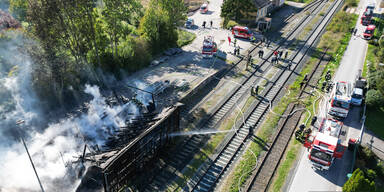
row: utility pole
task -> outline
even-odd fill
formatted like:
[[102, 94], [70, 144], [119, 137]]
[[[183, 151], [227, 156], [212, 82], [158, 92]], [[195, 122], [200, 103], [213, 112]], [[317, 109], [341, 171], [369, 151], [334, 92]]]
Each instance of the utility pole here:
[[[32, 159], [29, 152], [26, 144], [24, 140], [22, 134], [21, 136], [21, 132], [20, 131], [19, 135], [22, 142], [24, 146], [28, 156], [31, 164], [35, 173], [37, 179], [40, 186], [42, 192], [44, 192], [44, 189], [40, 180], [37, 172]], [[18, 120], [16, 123], [16, 125], [20, 125], [24, 123], [26, 121], [22, 120]]]

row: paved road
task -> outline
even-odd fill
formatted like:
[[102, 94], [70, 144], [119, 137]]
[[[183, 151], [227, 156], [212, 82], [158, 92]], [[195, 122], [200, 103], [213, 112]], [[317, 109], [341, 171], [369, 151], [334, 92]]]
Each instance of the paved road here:
[[[350, 171], [352, 163], [352, 152], [346, 151], [342, 159], [336, 159], [329, 171], [323, 171], [313, 170], [309, 160], [308, 159], [308, 153], [306, 150], [302, 150], [297, 167], [295, 169], [294, 175], [289, 182], [288, 187], [288, 191], [294, 192], [301, 191], [341, 191], [341, 188], [347, 179], [346, 176]], [[340, 66], [334, 77], [334, 81], [344, 81], [353, 82], [363, 65], [367, 48], [367, 42], [363, 39], [361, 37], [365, 27], [360, 24], [359, 19], [356, 25], [358, 31], [356, 36], [352, 37], [341, 61]], [[344, 121], [344, 128], [346, 128], [346, 138], [356, 137], [358, 134], [361, 126], [360, 119], [360, 112], [361, 108], [356, 107], [351, 110], [349, 115]], [[356, 12], [361, 16], [368, 1], [360, 1], [359, 6]], [[324, 111], [327, 111], [327, 103], [323, 101], [323, 105], [320, 110], [321, 116], [324, 116]]]

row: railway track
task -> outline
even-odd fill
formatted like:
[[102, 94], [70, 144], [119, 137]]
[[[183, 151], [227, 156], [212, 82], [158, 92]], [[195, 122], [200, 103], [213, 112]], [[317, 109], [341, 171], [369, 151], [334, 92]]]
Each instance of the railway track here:
[[[221, 104], [220, 104], [213, 110], [214, 112], [209, 118], [201, 122], [198, 127], [201, 129], [214, 129], [223, 119], [227, 114], [233, 110], [239, 100], [243, 99], [247, 96], [249, 96], [249, 87], [261, 80], [261, 76], [269, 70], [272, 66], [268, 60], [272, 55], [272, 50], [263, 62], [244, 80], [229, 94], [226, 97]], [[168, 181], [176, 176], [176, 172], [180, 171], [191, 158], [194, 153], [204, 144], [208, 137], [203, 135], [192, 135], [183, 140], [179, 145], [177, 152], [172, 154], [166, 155], [170, 157], [163, 166], [162, 170], [168, 170], [166, 171], [161, 171], [160, 175], [155, 178], [151, 184], [147, 187], [145, 191], [164, 190], [161, 186]], [[273, 50], [277, 50], [282, 47], [290, 44], [292, 39], [294, 39], [300, 30], [304, 28], [305, 24], [310, 22], [311, 18], [308, 14], [297, 26], [297, 27], [288, 34], [284, 41], [283, 41]], [[181, 115], [188, 115], [188, 112], [193, 108], [187, 107]], [[320, 12], [321, 3], [316, 7], [314, 7], [314, 12]], [[192, 106], [198, 102], [192, 101], [187, 105]], [[252, 53], [256, 48], [256, 46], [251, 49]], [[238, 65], [242, 60], [235, 64]], [[216, 81], [220, 81], [218, 77]], [[166, 166], [167, 162], [170, 166]]]
[[[244, 191], [267, 191], [271, 183], [273, 177], [283, 156], [294, 131], [298, 124], [300, 120], [301, 115], [292, 115], [297, 108], [303, 108], [296, 104], [289, 107], [288, 111], [289, 117], [285, 118], [283, 122], [282, 126], [280, 126], [275, 135], [271, 145], [265, 156], [259, 160], [260, 164], [255, 174], [252, 175], [250, 179], [251, 181], [245, 186]], [[305, 84], [303, 88], [297, 98], [302, 98], [303, 95], [309, 93], [309, 90], [306, 90], [310, 83], [315, 85], [317, 84], [317, 80], [313, 78], [316, 72], [320, 72], [319, 76], [320, 78], [322, 69], [318, 70], [319, 67], [323, 60], [326, 55], [327, 50], [325, 50], [322, 55], [319, 61], [314, 68], [309, 76], [309, 83]]]
[[[212, 191], [216, 184], [243, 146], [250, 129], [257, 127], [262, 121], [269, 108], [269, 103], [264, 103], [262, 99], [251, 104], [251, 112], [245, 114], [246, 119], [231, 137], [218, 154], [204, 170], [200, 170], [204, 173], [198, 173], [198, 180], [191, 179], [190, 184], [191, 188], [184, 190], [193, 191]], [[275, 76], [271, 84], [270, 84], [263, 90], [262, 97], [268, 101], [273, 103], [287, 82], [307, 53], [325, 28], [326, 24], [328, 23], [339, 6], [341, 1], [336, 1], [323, 19], [320, 25], [317, 26], [315, 30], [312, 31], [312, 35], [307, 38], [304, 44], [297, 51], [292, 60], [296, 63], [293, 70], [281, 70], [278, 75]]]

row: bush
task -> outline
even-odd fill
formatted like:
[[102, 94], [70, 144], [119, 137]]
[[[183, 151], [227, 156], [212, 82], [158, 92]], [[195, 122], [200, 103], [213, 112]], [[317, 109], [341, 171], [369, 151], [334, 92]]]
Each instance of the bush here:
[[191, 43], [196, 37], [197, 36], [193, 33], [186, 31], [178, 29], [177, 31], [178, 35], [177, 45], [178, 47], [182, 47], [183, 46]]
[[236, 21], [230, 20], [229, 20], [226, 26], [227, 29], [231, 28], [237, 25], [239, 25]]
[[374, 108], [378, 108], [384, 105], [384, 101], [383, 94], [377, 90], [372, 89], [368, 91], [366, 97], [366, 104], [370, 107]]
[[362, 192], [366, 191], [373, 192], [375, 191], [375, 185], [374, 181], [372, 181], [370, 182], [366, 177], [365, 179], [364, 174], [360, 169], [356, 169], [353, 173], [350, 179], [343, 185], [342, 190], [344, 192]]
[[366, 171], [366, 175], [367, 177], [370, 181], [374, 181], [376, 179], [377, 175], [375, 170], [369, 169]]

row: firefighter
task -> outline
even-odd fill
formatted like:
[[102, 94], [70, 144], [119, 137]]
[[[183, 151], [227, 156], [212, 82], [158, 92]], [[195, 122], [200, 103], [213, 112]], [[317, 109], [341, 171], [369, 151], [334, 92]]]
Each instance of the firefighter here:
[[264, 51], [260, 49], [258, 53], [259, 53], [259, 58], [263, 58], [262, 52]]
[[325, 80], [328, 81], [332, 78], [331, 77], [330, 70], [328, 70], [325, 76]]
[[278, 52], [275, 50], [273, 53], [275, 57], [278, 55]]
[[275, 57], [274, 55], [271, 59], [271, 63], [274, 64], [275, 62]]
[[289, 61], [287, 67], [289, 71], [292, 65], [292, 61]]
[[327, 82], [325, 81], [323, 81], [321, 89], [323, 91], [325, 88], [327, 84]]
[[302, 81], [300, 83], [300, 89], [302, 89], [302, 88], [305, 83], [306, 82]]
[[247, 64], [247, 70], [248, 68], [248, 64], [249, 66], [252, 62], [252, 56], [250, 54], [248, 57]]
[[258, 95], [259, 86], [257, 85], [255, 88], [255, 92], [254, 90], [256, 96], [257, 95]]

